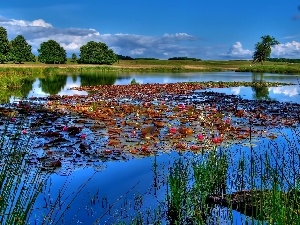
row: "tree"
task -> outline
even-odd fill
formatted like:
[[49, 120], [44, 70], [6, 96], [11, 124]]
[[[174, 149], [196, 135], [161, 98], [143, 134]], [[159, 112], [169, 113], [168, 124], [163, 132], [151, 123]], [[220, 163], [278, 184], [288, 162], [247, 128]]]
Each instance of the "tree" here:
[[255, 51], [253, 55], [253, 63], [259, 62], [262, 64], [269, 56], [270, 58], [271, 51], [271, 47], [275, 45], [278, 45], [279, 43], [275, 38], [268, 35], [266, 35], [261, 37], [262, 41], [257, 43], [255, 46]]
[[110, 49], [108, 47], [105, 43], [98, 42], [98, 43], [94, 41], [91, 41], [87, 43], [87, 44], [80, 47], [80, 56], [79, 63], [96, 64], [112, 64], [118, 60], [117, 55]]
[[9, 58], [16, 63], [16, 62], [19, 63], [31, 61], [33, 60], [33, 55], [31, 51], [31, 45], [28, 44], [26, 40], [22, 35], [18, 35], [16, 38], [11, 41], [10, 57]]
[[60, 63], [58, 64], [64, 63], [67, 61], [66, 52], [63, 47], [60, 46], [57, 42], [53, 40], [49, 40], [49, 41], [41, 43], [40, 47], [38, 50], [39, 55], [38, 56], [38, 61], [43, 62], [41, 63], [53, 64]]
[[71, 62], [75, 63], [77, 59], [77, 57], [75, 53], [72, 53], [71, 60]]
[[0, 63], [5, 63], [3, 62], [7, 61], [6, 56], [9, 51], [9, 42], [7, 36], [7, 32], [5, 28], [1, 27], [0, 28]]

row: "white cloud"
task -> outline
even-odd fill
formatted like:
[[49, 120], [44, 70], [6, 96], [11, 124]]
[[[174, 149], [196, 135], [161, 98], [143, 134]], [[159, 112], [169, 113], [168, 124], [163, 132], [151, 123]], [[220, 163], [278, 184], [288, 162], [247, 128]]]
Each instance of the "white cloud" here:
[[[32, 47], [33, 53], [37, 54], [37, 50], [42, 42], [52, 39], [61, 44], [70, 56], [73, 53], [79, 53], [80, 47], [90, 41], [104, 42], [118, 54], [143, 57], [153, 57], [161, 59], [172, 57], [178, 57], [182, 56], [206, 59], [218, 58], [227, 59], [251, 59], [253, 54], [253, 50], [244, 49], [241, 42], [237, 42], [232, 45], [226, 53], [216, 54], [218, 47], [202, 47], [198, 45], [199, 39], [192, 35], [186, 33], [180, 32], [172, 34], [166, 33], [159, 36], [151, 36], [123, 33], [109, 34], [111, 33], [103, 34], [97, 30], [92, 28], [87, 29], [83, 28], [58, 28], [47, 22], [41, 19], [30, 21], [23, 20], [9, 19], [0, 16], [0, 26], [6, 28], [9, 38], [12, 39], [20, 34], [24, 36], [28, 42]], [[271, 57], [299, 58], [300, 52], [300, 42], [294, 41], [290, 41], [273, 47]], [[295, 36], [285, 37], [294, 40]]]
[[141, 48], [137, 49], [134, 49], [129, 52], [133, 55], [142, 55], [144, 53], [145, 49]]
[[294, 41], [290, 42], [288, 42], [284, 44], [280, 44], [273, 47], [272, 48], [272, 52], [271, 56], [273, 57], [280, 58], [300, 58], [300, 42]]
[[37, 50], [40, 44], [51, 39], [56, 41], [63, 46], [69, 55], [72, 53], [79, 53], [80, 47], [90, 41], [104, 42], [118, 54], [145, 57], [166, 58], [169, 56], [183, 56], [202, 58], [198, 55], [200, 54], [206, 55], [206, 50], [199, 46], [195, 46], [197, 38], [192, 35], [186, 33], [164, 34], [161, 36], [149, 36], [134, 34], [119, 33], [113, 34], [101, 34], [98, 30], [91, 28], [87, 29], [81, 28], [66, 28], [62, 29], [53, 26], [42, 19], [39, 19], [31, 21], [8, 19], [0, 16], [0, 26], [6, 28], [9, 38], [11, 39], [20, 34], [24, 36], [28, 42], [32, 47], [33, 53], [37, 54]]
[[30, 27], [44, 27], [46, 28], [53, 27], [50, 23], [46, 23], [45, 21], [41, 19], [30, 21], [20, 20], [10, 19], [10, 20], [2, 18], [2, 22], [1, 20], [0, 24], [4, 25], [13, 26]]
[[243, 49], [241, 42], [235, 42], [237, 43], [233, 44], [227, 53], [221, 53], [220, 56], [225, 58], [238, 59], [251, 59], [253, 54], [253, 51], [247, 49]]
[[60, 44], [66, 51], [73, 50], [78, 50], [80, 47], [81, 46], [77, 44], [73, 42], [68, 44], [64, 43], [60, 43]]
[[286, 96], [292, 97], [298, 95], [299, 95], [297, 88], [289, 86], [287, 87], [270, 87], [269, 90], [275, 94], [282, 94]]

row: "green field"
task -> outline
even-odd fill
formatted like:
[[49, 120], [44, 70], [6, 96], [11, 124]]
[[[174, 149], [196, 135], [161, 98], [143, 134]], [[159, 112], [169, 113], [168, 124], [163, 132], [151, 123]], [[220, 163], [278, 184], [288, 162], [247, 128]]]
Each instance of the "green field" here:
[[206, 72], [225, 71], [256, 72], [284, 73], [299, 74], [300, 72], [300, 63], [271, 62], [267, 61], [264, 65], [258, 64], [252, 64], [252, 61], [243, 61], [239, 60], [225, 61], [206, 60], [202, 61], [184, 60], [120, 60], [116, 63], [112, 65], [79, 64], [70, 62], [69, 58], [66, 64], [46, 64], [38, 62], [19, 64], [8, 63], [4, 64], [0, 64], [0, 73], [11, 71], [14, 72], [15, 68], [51, 68], [55, 67], [59, 72], [70, 72], [93, 71], [103, 70], [108, 71], [133, 72]]

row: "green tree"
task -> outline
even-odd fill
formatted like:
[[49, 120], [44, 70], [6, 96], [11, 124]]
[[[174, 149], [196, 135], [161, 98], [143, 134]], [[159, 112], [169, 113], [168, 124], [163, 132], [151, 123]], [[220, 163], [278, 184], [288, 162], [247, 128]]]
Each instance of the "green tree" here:
[[72, 53], [71, 60], [71, 62], [75, 63], [77, 59], [77, 57], [75, 53]]
[[22, 35], [18, 35], [16, 38], [11, 41], [10, 57], [9, 58], [16, 63], [20, 63], [25, 62], [32, 61], [32, 55], [33, 55], [31, 51], [31, 45], [28, 44], [26, 40]]
[[110, 49], [108, 47], [105, 43], [100, 42], [90, 41], [85, 45], [81, 46], [80, 51], [80, 56], [79, 63], [94, 64], [112, 64], [118, 61], [118, 58], [116, 54]]
[[261, 37], [262, 41], [257, 43], [255, 46], [255, 51], [253, 55], [253, 63], [259, 62], [262, 64], [269, 56], [270, 58], [271, 51], [271, 47], [275, 45], [278, 45], [279, 43], [275, 38], [268, 35], [266, 35]]
[[49, 64], [57, 64], [55, 63], [61, 64], [65, 63], [67, 61], [66, 52], [63, 47], [60, 46], [57, 42], [53, 40], [49, 40], [49, 41], [41, 43], [40, 47], [38, 50], [39, 55], [38, 56], [38, 61]]
[[7, 32], [5, 28], [1, 27], [0, 28], [0, 63], [4, 63], [6, 60], [7, 62], [7, 60], [6, 56], [9, 51], [9, 42], [7, 36]]

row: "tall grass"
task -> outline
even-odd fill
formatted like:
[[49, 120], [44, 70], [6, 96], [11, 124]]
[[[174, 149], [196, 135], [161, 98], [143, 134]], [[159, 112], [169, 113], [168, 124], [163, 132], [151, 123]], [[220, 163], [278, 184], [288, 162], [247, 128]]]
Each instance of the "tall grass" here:
[[[180, 160], [175, 163], [169, 175], [169, 185], [170, 187], [167, 199], [168, 205], [168, 219], [171, 224], [208, 224], [206, 223], [222, 224], [218, 218], [212, 213], [216, 207], [226, 207], [229, 220], [225, 223], [232, 223], [237, 218], [232, 218], [233, 209], [249, 217], [250, 223], [266, 224], [300, 224], [300, 176], [299, 165], [300, 142], [296, 143], [289, 138], [285, 142], [283, 147], [274, 141], [270, 141], [265, 147], [259, 147], [256, 149], [250, 148], [248, 153], [241, 153], [240, 157], [233, 152], [227, 151], [226, 157], [218, 155], [216, 152], [209, 152], [203, 160], [197, 163], [183, 162]], [[293, 134], [299, 135], [299, 131], [296, 129]], [[248, 150], [244, 147], [242, 151]]]
[[31, 153], [31, 149], [29, 145], [29, 137], [21, 133], [22, 128], [21, 123], [9, 123], [9, 122], [2, 126], [2, 133], [0, 139], [0, 150], [1, 148], [0, 161], [1, 164], [0, 169], [0, 224], [26, 224], [29, 218], [29, 213], [37, 197], [40, 192], [46, 178], [47, 178], [47, 174], [42, 172], [40, 168], [28, 164], [28, 157]]
[[209, 220], [210, 214], [210, 207], [205, 200], [212, 194], [224, 194], [225, 183], [228, 164], [226, 158], [226, 154], [218, 154], [215, 150], [204, 155], [200, 162], [192, 162], [186, 161], [184, 162], [182, 158], [176, 161], [170, 171], [169, 180], [168, 184], [170, 188], [167, 194], [167, 203], [168, 207], [167, 214], [167, 218], [170, 224], [206, 224], [206, 221]]

